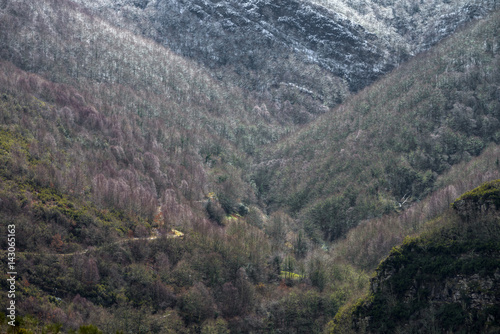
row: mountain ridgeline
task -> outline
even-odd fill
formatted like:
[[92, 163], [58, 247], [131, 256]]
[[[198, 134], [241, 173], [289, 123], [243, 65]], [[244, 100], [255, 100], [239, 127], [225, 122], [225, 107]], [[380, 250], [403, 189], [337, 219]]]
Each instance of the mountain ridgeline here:
[[419, 6], [408, 3], [369, 1], [329, 1], [318, 4], [300, 0], [286, 1], [166, 1], [110, 0], [97, 2], [78, 0], [80, 4], [115, 24], [152, 39], [176, 52], [210, 68], [214, 76], [222, 80], [232, 82], [259, 96], [271, 95], [274, 100], [300, 105], [301, 114], [294, 116], [277, 116], [283, 121], [294, 123], [304, 123], [314, 118], [324, 110], [323, 106], [332, 107], [342, 101], [349, 92], [356, 92], [390, 71], [397, 65], [411, 56], [428, 48], [454, 31], [458, 26], [473, 19], [482, 17], [499, 6], [496, 1], [479, 0], [472, 3], [464, 1], [431, 1]]
[[[267, 90], [276, 85], [292, 83], [303, 86], [297, 79], [309, 80], [299, 72], [309, 64], [318, 65], [329, 70], [335, 76], [346, 80], [352, 90], [358, 90], [371, 82], [381, 74], [392, 68], [394, 60], [385, 59], [389, 53], [378, 47], [376, 36], [367, 32], [360, 26], [320, 6], [305, 2], [295, 1], [252, 1], [248, 2], [232, 1], [165, 1], [143, 2], [143, 6], [137, 6], [137, 2], [131, 1], [120, 3], [110, 1], [97, 5], [82, 1], [82, 5], [114, 15], [116, 23], [138, 25], [138, 30], [179, 53], [194, 59], [211, 68], [222, 70], [226, 66], [230, 71], [243, 72], [239, 76], [243, 80], [254, 77], [248, 88], [259, 91]], [[288, 74], [280, 70], [282, 66], [287, 66]]]
[[[327, 331], [409, 332], [423, 328], [468, 332], [498, 329], [498, 293], [490, 286], [498, 284], [498, 248], [497, 181], [465, 195], [448, 208], [461, 193], [500, 176], [500, 17], [498, 1], [326, 1], [309, 1], [41, 0], [0, 0], [0, 232], [6, 236], [6, 225], [16, 225], [16, 329], [8, 325], [5, 310], [0, 310], [0, 333], [321, 333]], [[6, 268], [7, 239], [1, 239], [2, 268]], [[395, 246], [393, 252], [380, 266], [370, 288], [370, 274]], [[427, 265], [444, 267], [434, 276]], [[7, 294], [1, 293], [0, 306], [9, 304]], [[476, 255], [490, 256], [483, 264]], [[10, 289], [5, 278], [0, 289]]]

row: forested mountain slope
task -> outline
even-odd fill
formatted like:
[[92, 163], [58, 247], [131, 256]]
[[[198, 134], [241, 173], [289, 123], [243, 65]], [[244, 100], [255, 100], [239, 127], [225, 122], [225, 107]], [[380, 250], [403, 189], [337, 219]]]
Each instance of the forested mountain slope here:
[[377, 274], [372, 280], [369, 296], [350, 309], [342, 311], [331, 324], [331, 333], [428, 333], [439, 331], [447, 331], [455, 333], [496, 333], [500, 327], [500, 268], [500, 242], [498, 237], [500, 230], [499, 210], [500, 206], [500, 179], [485, 184], [463, 195], [453, 203], [453, 208], [433, 222], [435, 229], [418, 238], [407, 238], [401, 246], [393, 249], [388, 258], [381, 263], [377, 270]]
[[[161, 118], [173, 126], [184, 128], [202, 128], [232, 142], [240, 142], [249, 152], [258, 145], [267, 144], [289, 130], [282, 126], [277, 127], [268, 119], [271, 114], [279, 111], [267, 100], [262, 101], [269, 107], [253, 109], [258, 104], [231, 84], [214, 80], [207, 71], [149, 40], [133, 35], [129, 31], [116, 28], [80, 8], [72, 2], [31, 2], [23, 0], [4, 2], [1, 8], [2, 22], [0, 52], [4, 60], [10, 61], [23, 70], [41, 74], [55, 82], [67, 83], [79, 87], [93, 86], [98, 96], [110, 104], [119, 102], [136, 112], [139, 117]], [[142, 102], [129, 101], [122, 95], [106, 92], [107, 87], [117, 87], [123, 91], [127, 89], [143, 93]], [[159, 105], [162, 100], [169, 100], [169, 107]], [[119, 109], [109, 108], [109, 114], [118, 113]], [[252, 125], [251, 129], [245, 126]]]
[[423, 1], [417, 2], [413, 1], [361, 0], [313, 0], [312, 2], [322, 5], [332, 11], [348, 17], [351, 21], [362, 26], [367, 30], [377, 35], [381, 40], [390, 45], [396, 50], [404, 54], [413, 55], [428, 49], [443, 38], [454, 32], [456, 28], [470, 20], [486, 16], [489, 11], [497, 9], [499, 5], [497, 0], [479, 1], [460, 0], [454, 1], [441, 0]]
[[[1, 123], [0, 216], [3, 235], [8, 224], [16, 226], [17, 326], [35, 332], [88, 331], [112, 333], [129, 331], [139, 333], [220, 331], [227, 332], [282, 330], [293, 327], [319, 332], [334, 315], [347, 294], [321, 294], [319, 290], [335, 291], [335, 286], [325, 284], [323, 259], [312, 251], [306, 258], [308, 241], [286, 226], [294, 224], [285, 214], [263, 215], [251, 183], [244, 171], [255, 148], [276, 140], [290, 129], [270, 120], [268, 113], [276, 109], [258, 106], [238, 88], [215, 81], [204, 70], [154, 43], [111, 26], [68, 1], [8, 1], [1, 5], [0, 119]], [[336, 285], [345, 287], [356, 281], [353, 292], [363, 288], [367, 278], [348, 265], [337, 266]], [[7, 329], [5, 313], [0, 313], [0, 327]], [[183, 231], [183, 239], [171, 233], [171, 228]], [[292, 242], [298, 246], [300, 258], [296, 259]], [[311, 304], [306, 311], [301, 306], [302, 300]], [[1, 304], [8, 302], [6, 295], [2, 294]]]
[[[396, 70], [390, 77], [350, 98], [342, 108], [329, 111], [325, 105], [336, 104], [348, 94], [345, 80], [336, 78], [318, 65], [275, 59], [276, 64], [286, 64], [271, 71], [285, 75], [274, 94], [249, 92], [247, 85], [229, 71], [218, 72], [181, 56], [158, 43], [131, 32], [132, 28], [105, 11], [102, 16], [69, 0], [0, 0], [0, 226], [5, 236], [7, 224], [16, 225], [16, 296], [17, 328], [38, 333], [204, 333], [281, 332], [320, 333], [343, 305], [366, 293], [370, 269], [407, 234], [421, 233], [421, 223], [438, 215], [459, 189], [467, 189], [498, 175], [498, 56], [498, 14], [471, 26], [435, 50]], [[379, 44], [366, 44], [356, 37], [369, 35], [343, 19], [334, 27], [351, 32], [357, 46], [379, 52]], [[286, 77], [288, 68], [305, 80], [331, 89], [321, 97]], [[291, 2], [311, 15], [335, 15], [317, 7]], [[315, 114], [327, 114], [297, 134], [290, 134]], [[362, 219], [385, 214], [391, 214], [367, 221], [348, 232], [347, 239], [338, 238]], [[2, 267], [6, 268], [6, 238], [0, 241]], [[164, 2], [134, 2], [139, 11]], [[0, 310], [0, 331], [7, 331], [5, 312]], [[8, 304], [7, 294], [0, 294], [0, 305]], [[265, 76], [243, 77], [247, 80], [265, 80]], [[8, 289], [4, 273], [1, 288]], [[93, 2], [102, 7], [109, 2]]]
[[[16, 296], [16, 327], [38, 333], [72, 332], [195, 333], [202, 331], [239, 332], [298, 329], [318, 333], [351, 293], [356, 295], [366, 286], [367, 276], [348, 265], [326, 266], [326, 255], [309, 247], [308, 241], [288, 227], [294, 224], [284, 213], [266, 217], [253, 204], [251, 188], [240, 179], [241, 169], [228, 163], [226, 154], [215, 155], [209, 159], [201, 159], [194, 140], [205, 131], [184, 133], [182, 128], [164, 133], [164, 137], [153, 137], [145, 128], [161, 132], [160, 124], [135, 115], [135, 109], [124, 108], [112, 117], [106, 116], [106, 101], [91, 93], [88, 87], [75, 87], [49, 81], [35, 74], [24, 72], [10, 63], [1, 63], [0, 82], [0, 163], [0, 215], [2, 233], [6, 234], [7, 225], [15, 225], [17, 285]], [[6, 314], [0, 311], [0, 329], [7, 332]], [[182, 239], [170, 233], [172, 226], [185, 233]], [[7, 294], [1, 294], [0, 303], [8, 304]], [[8, 245], [4, 239], [1, 245], [3, 256]], [[132, 100], [135, 90], [127, 90], [127, 97]], [[1, 284], [2, 289], [8, 289], [5, 278]], [[6, 257], [2, 256], [2, 266], [6, 267]], [[335, 275], [327, 278], [326, 269]], [[238, 205], [237, 199], [250, 207]]]
[[421, 54], [313, 123], [265, 151], [261, 162], [255, 169], [255, 181], [263, 197], [272, 208], [287, 206], [290, 212], [303, 221], [309, 234], [320, 239], [332, 240], [341, 236], [361, 220], [404, 208], [407, 204], [421, 199], [434, 190], [436, 177], [454, 165], [477, 155], [491, 142], [499, 143], [500, 108], [499, 99], [500, 85], [499, 12], [459, 32], [428, 52]]
[[[324, 111], [323, 105], [331, 107], [341, 102], [350, 91], [358, 91], [413, 55], [428, 48], [454, 31], [458, 26], [473, 19], [482, 17], [498, 7], [498, 1], [428, 1], [418, 4], [412, 2], [348, 1], [270, 1], [254, 0], [243, 2], [239, 1], [115, 0], [96, 1], [77, 0], [94, 13], [119, 26], [150, 38], [180, 54], [207, 66], [218, 79], [232, 82], [258, 96], [270, 96], [282, 106], [283, 114], [275, 116], [286, 123], [306, 123]], [[290, 115], [288, 102], [301, 113]]]
[[[112, 15], [112, 21], [124, 27], [137, 27], [139, 31], [180, 53], [201, 62], [209, 67], [221, 69], [227, 66], [232, 71], [241, 72], [239, 78], [248, 82], [253, 82], [258, 90], [269, 89], [271, 85], [278, 85], [282, 82], [288, 84], [281, 69], [288, 68], [292, 80], [302, 76], [299, 71], [307, 64], [316, 64], [331, 71], [336, 77], [346, 78], [352, 89], [359, 89], [375, 79], [379, 74], [391, 68], [394, 61], [386, 50], [379, 48], [376, 36], [368, 33], [360, 26], [324, 8], [305, 1], [252, 1], [246, 2], [230, 1], [144, 1], [140, 4], [135, 1], [110, 1], [98, 3], [80, 1], [85, 7]], [[255, 78], [250, 81], [252, 74], [256, 76], [262, 75], [264, 80]], [[297, 59], [294, 64], [291, 58], [295, 55]], [[300, 66], [294, 69], [292, 64]]]
[[426, 222], [433, 220], [446, 211], [459, 195], [486, 182], [500, 177], [500, 145], [492, 144], [482, 152], [479, 156], [452, 166], [448, 171], [439, 176], [436, 181], [436, 189], [422, 200], [413, 203], [404, 209], [377, 218], [364, 220], [356, 227], [347, 232], [346, 237], [339, 239], [333, 243], [331, 253], [339, 261], [345, 261], [365, 270], [370, 271], [374, 270], [378, 265], [389, 253], [393, 247], [400, 245], [406, 236], [416, 236], [428, 230]]

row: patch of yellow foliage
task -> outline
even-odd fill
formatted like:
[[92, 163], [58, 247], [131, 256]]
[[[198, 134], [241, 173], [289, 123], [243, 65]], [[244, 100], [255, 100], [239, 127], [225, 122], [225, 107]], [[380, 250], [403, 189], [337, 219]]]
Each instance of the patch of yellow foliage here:
[[174, 229], [173, 229], [171, 230], [173, 234], [177, 237], [181, 237], [181, 239], [184, 235], [185, 234], [179, 231]]
[[304, 275], [300, 275], [292, 272], [285, 271], [281, 271], [280, 277], [283, 279], [286, 279], [299, 280], [304, 278]]

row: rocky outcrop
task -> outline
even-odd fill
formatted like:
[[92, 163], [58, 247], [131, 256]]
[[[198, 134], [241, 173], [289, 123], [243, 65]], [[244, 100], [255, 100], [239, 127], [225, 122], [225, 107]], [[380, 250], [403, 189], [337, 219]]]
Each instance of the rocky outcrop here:
[[460, 196], [452, 205], [456, 212], [464, 219], [470, 219], [479, 216], [479, 215], [492, 214], [498, 217], [500, 208], [500, 180], [496, 180], [484, 184], [481, 186]]
[[[500, 253], [500, 247], [482, 245], [480, 248], [488, 248], [488, 251], [480, 251], [476, 248], [461, 253], [454, 248], [439, 247], [426, 253], [421, 249], [422, 245], [410, 243], [403, 247], [398, 255], [393, 254], [383, 263], [371, 285], [371, 297], [353, 311], [353, 325], [359, 333], [391, 333], [410, 332], [429, 333], [433, 331], [475, 333], [492, 331], [500, 329]], [[406, 259], [402, 262], [397, 258], [402, 256]], [[440, 253], [434, 252], [438, 248]], [[416, 259], [416, 255], [421, 259]]]
[[[416, 238], [407, 238], [401, 246], [394, 248], [388, 258], [381, 263], [371, 283], [370, 296], [354, 307], [349, 316], [343, 315], [344, 321], [350, 322], [357, 333], [430, 333], [435, 332], [492, 333], [500, 330], [500, 241], [498, 237], [500, 229], [496, 199], [500, 192], [500, 179], [483, 185], [463, 195], [457, 200], [459, 216], [452, 213], [439, 218], [442, 227], [427, 235]], [[468, 219], [463, 219], [461, 210], [465, 210]]]

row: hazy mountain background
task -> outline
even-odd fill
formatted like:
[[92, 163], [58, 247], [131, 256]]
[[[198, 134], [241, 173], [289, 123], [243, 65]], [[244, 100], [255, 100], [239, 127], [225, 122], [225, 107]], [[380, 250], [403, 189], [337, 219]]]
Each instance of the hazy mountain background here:
[[[356, 317], [371, 314], [371, 304], [356, 311], [355, 301], [364, 295], [380, 293], [368, 282], [373, 269], [407, 236], [425, 235], [415, 244], [448, 242], [432, 236], [433, 231], [447, 228], [460, 220], [446, 210], [459, 195], [485, 182], [499, 178], [500, 105], [499, 18], [497, 1], [343, 2], [267, 1], [231, 2], [134, 1], [4, 0], [0, 2], [0, 216], [3, 232], [8, 224], [16, 224], [18, 332], [51, 333], [172, 333], [285, 332], [304, 333], [368, 328], [372, 332], [401, 330], [399, 322], [362, 324]], [[404, 314], [419, 323], [436, 316], [435, 328], [470, 331], [499, 329], [497, 309], [489, 308], [479, 315], [470, 305], [428, 309], [417, 303], [414, 308], [387, 309], [392, 320]], [[484, 240], [491, 248], [467, 244], [467, 236], [459, 235], [468, 246], [458, 253], [468, 255], [476, 246], [497, 260], [498, 237]], [[485, 283], [498, 273], [487, 264], [474, 262], [472, 267]], [[439, 320], [442, 314], [451, 314], [461, 327]], [[467, 223], [482, 222], [481, 213], [473, 210]], [[4, 313], [0, 313], [1, 330], [11, 331]], [[461, 274], [460, 268], [452, 265], [447, 275]], [[499, 221], [496, 217], [485, 225], [495, 229]], [[437, 248], [450, 255], [457, 249]], [[425, 316], [410, 313], [425, 309]], [[401, 285], [400, 294], [412, 288]], [[3, 293], [1, 304], [9, 302]]]

